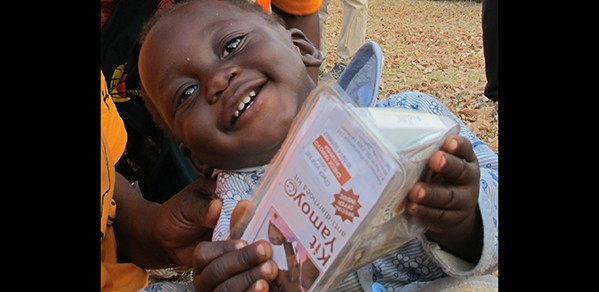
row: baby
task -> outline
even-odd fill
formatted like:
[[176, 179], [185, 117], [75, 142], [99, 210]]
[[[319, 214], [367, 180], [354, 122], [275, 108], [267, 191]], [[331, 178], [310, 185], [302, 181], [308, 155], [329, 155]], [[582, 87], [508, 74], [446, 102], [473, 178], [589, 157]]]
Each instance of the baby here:
[[[183, 152], [200, 173], [217, 175], [217, 191], [231, 209], [223, 208], [225, 221], [237, 201], [249, 197], [260, 179], [264, 169], [280, 148], [294, 119], [307, 96], [316, 86], [308, 73], [308, 68], [318, 67], [322, 61], [319, 51], [299, 29], [287, 29], [271, 14], [265, 13], [259, 5], [242, 0], [196, 0], [175, 5], [152, 18], [143, 29], [139, 63], [139, 71], [146, 105], [156, 122], [178, 141]], [[424, 234], [360, 270], [349, 274], [337, 288], [344, 291], [367, 290], [375, 284], [390, 289], [412, 289], [448, 287], [484, 282], [497, 289], [497, 278], [488, 275], [497, 269], [498, 249], [497, 191], [498, 177], [497, 155], [468, 130], [462, 122], [437, 100], [425, 94], [409, 92], [383, 99], [374, 106], [389, 107], [406, 107], [452, 117], [461, 124], [460, 134], [448, 137], [439, 151], [433, 153], [427, 165], [434, 174], [430, 180], [417, 182], [407, 195], [406, 212], [430, 226]], [[357, 73], [348, 67], [339, 80], [354, 80], [346, 76]], [[224, 224], [223, 232], [217, 240], [227, 240], [228, 224]], [[219, 284], [206, 279], [206, 287], [215, 287]], [[234, 277], [238, 271], [227, 271], [222, 273]], [[342, 84], [344, 88], [350, 88], [352, 84]]]

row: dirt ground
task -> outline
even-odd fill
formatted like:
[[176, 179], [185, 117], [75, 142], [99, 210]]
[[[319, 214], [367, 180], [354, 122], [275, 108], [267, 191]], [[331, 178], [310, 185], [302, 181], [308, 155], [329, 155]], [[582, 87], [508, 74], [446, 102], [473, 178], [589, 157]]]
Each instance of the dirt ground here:
[[[385, 66], [380, 91], [381, 98], [393, 93], [412, 90], [424, 92], [437, 97], [464, 121], [476, 135], [498, 153], [498, 105], [488, 99], [482, 94], [486, 83], [482, 42], [481, 3], [460, 0], [446, 1], [416, 0], [369, 0], [369, 9], [367, 33], [367, 39], [376, 41], [383, 49]], [[334, 53], [342, 19], [342, 11], [338, 0], [332, 0], [329, 6], [330, 17], [327, 21], [327, 42], [328, 54], [325, 61], [328, 70], [333, 67], [336, 57]]]

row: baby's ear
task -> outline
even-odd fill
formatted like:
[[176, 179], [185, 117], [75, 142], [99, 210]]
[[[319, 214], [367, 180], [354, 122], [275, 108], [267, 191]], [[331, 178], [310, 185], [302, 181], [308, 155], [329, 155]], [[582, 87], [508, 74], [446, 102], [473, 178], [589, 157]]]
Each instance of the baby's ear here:
[[198, 172], [199, 175], [210, 178], [212, 175], [214, 169], [192, 154], [189, 148], [182, 144], [180, 144], [179, 147], [180, 150], [190, 163], [194, 169]]
[[319, 49], [317, 49], [314, 45], [306, 36], [302, 31], [296, 28], [288, 28], [291, 35], [292, 40], [295, 46], [298, 47], [302, 56], [302, 59], [306, 67], [319, 67], [323, 61], [323, 57]]

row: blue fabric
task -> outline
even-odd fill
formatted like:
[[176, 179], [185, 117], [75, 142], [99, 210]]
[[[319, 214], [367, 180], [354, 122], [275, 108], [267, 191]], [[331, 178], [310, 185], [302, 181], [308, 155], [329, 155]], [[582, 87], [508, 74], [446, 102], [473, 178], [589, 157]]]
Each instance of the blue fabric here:
[[216, 170], [214, 175], [216, 176], [216, 186], [215, 195], [223, 200], [223, 204], [220, 215], [213, 233], [212, 241], [228, 240], [230, 231], [230, 222], [232, 213], [237, 203], [241, 200], [245, 200], [250, 199], [251, 195], [264, 173], [266, 166], [235, 171], [227, 170]]
[[357, 106], [366, 107], [374, 106], [378, 96], [378, 90], [381, 78], [383, 66], [383, 58], [382, 51], [379, 45], [372, 41], [368, 41], [357, 51], [351, 61], [341, 75], [336, 84], [349, 98], [349, 102]]
[[142, 289], [138, 290], [138, 292], [192, 292], [196, 290], [193, 286], [193, 283], [170, 282], [158, 282], [149, 285]]

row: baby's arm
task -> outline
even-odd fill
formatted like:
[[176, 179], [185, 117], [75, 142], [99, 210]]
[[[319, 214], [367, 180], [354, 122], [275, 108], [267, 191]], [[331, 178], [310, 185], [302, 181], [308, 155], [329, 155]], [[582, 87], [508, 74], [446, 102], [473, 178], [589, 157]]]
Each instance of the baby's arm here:
[[425, 236], [419, 238], [427, 251], [445, 272], [453, 276], [481, 274], [487, 274], [496, 270], [498, 261], [498, 155], [472, 133], [464, 123], [446, 107], [433, 97], [419, 92], [406, 92], [394, 95], [382, 100], [376, 105], [382, 107], [394, 107], [409, 108], [440, 115], [449, 116], [461, 125], [459, 136], [464, 137], [470, 142], [472, 150], [476, 156], [479, 167], [478, 198], [475, 214], [479, 216], [481, 224], [478, 237], [482, 242], [482, 251], [474, 262], [467, 262], [446, 250], [442, 249], [437, 243]]

